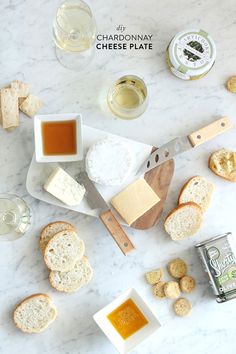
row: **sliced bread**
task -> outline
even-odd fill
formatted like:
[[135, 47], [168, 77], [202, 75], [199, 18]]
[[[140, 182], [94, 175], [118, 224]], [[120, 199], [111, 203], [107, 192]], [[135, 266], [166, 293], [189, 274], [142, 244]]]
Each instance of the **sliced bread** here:
[[203, 216], [201, 207], [197, 204], [192, 202], [188, 202], [180, 205], [173, 210], [169, 213], [165, 220], [164, 225], [166, 232], [170, 235], [172, 239], [178, 241], [193, 235], [200, 229], [203, 220]]
[[76, 261], [81, 259], [84, 254], [85, 248], [83, 240], [81, 240], [75, 232], [70, 230], [66, 230], [58, 233], [52, 237], [45, 248], [44, 257], [46, 264], [50, 270], [55, 270], [65, 272], [70, 270], [74, 268]]
[[82, 259], [77, 261], [73, 269], [67, 272], [53, 271], [50, 272], [49, 276], [49, 280], [52, 286], [53, 287], [59, 291], [70, 293], [78, 290], [85, 285], [89, 283], [92, 278], [93, 274], [93, 271], [87, 258], [85, 255]]
[[181, 204], [189, 202], [194, 202], [200, 206], [204, 212], [208, 209], [212, 196], [214, 189], [214, 185], [206, 180], [204, 177], [199, 176], [195, 176], [188, 180], [188, 181], [183, 187], [180, 194], [178, 202]]
[[75, 230], [74, 226], [67, 222], [61, 221], [57, 221], [50, 223], [46, 226], [43, 229], [40, 235], [39, 243], [39, 247], [42, 252], [44, 253], [46, 246], [51, 238], [57, 233], [62, 231], [69, 230], [76, 231], [76, 228]]
[[13, 314], [13, 319], [15, 324], [18, 328], [24, 332], [31, 333], [39, 333], [43, 331], [54, 321], [57, 316], [57, 310], [49, 296], [45, 294], [35, 294], [24, 299], [20, 304], [18, 304]]
[[215, 152], [210, 156], [208, 164], [210, 169], [217, 175], [227, 180], [232, 182], [236, 182], [236, 152], [224, 149]]

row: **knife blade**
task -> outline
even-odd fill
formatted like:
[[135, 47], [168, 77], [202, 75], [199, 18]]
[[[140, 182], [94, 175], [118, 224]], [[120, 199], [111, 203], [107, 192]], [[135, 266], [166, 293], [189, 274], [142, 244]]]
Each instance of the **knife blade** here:
[[110, 208], [97, 189], [94, 184], [89, 178], [86, 171], [83, 171], [75, 176], [76, 181], [84, 186], [86, 190], [85, 196], [89, 205], [93, 209], [99, 209], [99, 217], [123, 253], [125, 255], [126, 255], [135, 248], [125, 232], [113, 213]]
[[228, 117], [223, 117], [197, 131], [192, 133], [187, 136], [183, 137], [179, 137], [172, 140], [159, 148], [150, 155], [141, 166], [138, 170], [137, 174], [145, 173], [148, 172], [154, 168], [171, 159], [175, 156], [193, 148], [194, 148], [224, 132], [233, 127], [232, 123]]
[[109, 208], [106, 202], [98, 191], [94, 184], [93, 183], [89, 178], [86, 171], [81, 172], [75, 176], [75, 178], [78, 183], [83, 185], [86, 191], [85, 194], [86, 199], [90, 208], [94, 210], [95, 209], [100, 209], [101, 211], [105, 211], [109, 209]]

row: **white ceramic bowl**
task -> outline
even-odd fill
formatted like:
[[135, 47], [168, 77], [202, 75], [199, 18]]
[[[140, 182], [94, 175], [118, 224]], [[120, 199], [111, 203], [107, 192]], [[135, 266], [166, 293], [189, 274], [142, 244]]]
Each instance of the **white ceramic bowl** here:
[[[95, 321], [104, 333], [113, 344], [119, 353], [123, 354], [127, 353], [147, 338], [157, 330], [161, 326], [157, 318], [150, 308], [144, 300], [138, 293], [135, 289], [131, 288], [123, 293], [116, 299], [95, 314], [93, 317]], [[123, 303], [131, 298], [137, 306], [141, 311], [148, 321], [148, 324], [143, 327], [125, 340], [120, 336], [107, 317], [110, 313]]]
[[[36, 115], [34, 118], [34, 126], [35, 148], [36, 162], [63, 162], [78, 161], [83, 159], [83, 148], [82, 125], [82, 116], [77, 113], [72, 113], [66, 114], [60, 114]], [[77, 150], [76, 154], [70, 155], [44, 155], [43, 150], [42, 131], [41, 127], [43, 122], [62, 121], [66, 121], [69, 120], [76, 120], [76, 134]]]

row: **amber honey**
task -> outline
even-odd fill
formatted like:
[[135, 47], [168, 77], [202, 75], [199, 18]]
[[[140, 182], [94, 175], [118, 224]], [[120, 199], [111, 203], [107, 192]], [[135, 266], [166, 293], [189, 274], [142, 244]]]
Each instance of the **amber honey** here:
[[77, 153], [76, 129], [76, 120], [68, 120], [64, 121], [58, 121], [42, 122], [42, 135], [43, 151], [44, 155], [72, 155]]
[[148, 321], [136, 305], [132, 299], [129, 299], [126, 301], [109, 314], [107, 317], [117, 331], [121, 336], [124, 340], [128, 338], [136, 332], [147, 324], [148, 324]]

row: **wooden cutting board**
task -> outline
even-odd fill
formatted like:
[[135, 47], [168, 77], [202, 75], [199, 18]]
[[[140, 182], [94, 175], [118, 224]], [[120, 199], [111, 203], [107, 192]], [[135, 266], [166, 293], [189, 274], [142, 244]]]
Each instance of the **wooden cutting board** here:
[[[173, 176], [174, 170], [174, 160], [172, 159], [151, 170], [150, 172], [146, 173], [144, 177], [147, 182], [157, 194], [161, 200], [157, 204], [138, 219], [130, 227], [141, 230], [145, 230], [150, 228], [154, 226], [159, 222], [163, 209], [164, 204], [167, 197], [168, 192], [171, 181]], [[153, 152], [158, 148], [153, 148]]]

